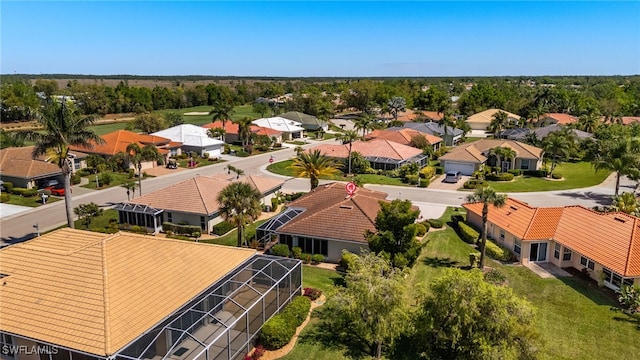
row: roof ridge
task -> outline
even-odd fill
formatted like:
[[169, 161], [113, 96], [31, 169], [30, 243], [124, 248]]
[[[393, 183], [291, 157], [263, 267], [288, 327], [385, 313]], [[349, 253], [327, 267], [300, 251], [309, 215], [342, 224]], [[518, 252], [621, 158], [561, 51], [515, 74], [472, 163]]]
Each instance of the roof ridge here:
[[[363, 209], [358, 203], [355, 198], [351, 197], [347, 198], [354, 204], [367, 219], [375, 226], [375, 219], [371, 219], [368, 215], [366, 209]], [[380, 201], [382, 201], [382, 200], [367, 196], [361, 196], [368, 198]]]
[[204, 208], [208, 215], [209, 214], [211, 213], [208, 208], [207, 205], [207, 204], [203, 196], [202, 191], [200, 191], [199, 185], [197, 179], [197, 177], [194, 177], [193, 179], [198, 195], [200, 198], [204, 207]]
[[635, 236], [636, 230], [640, 234], [640, 230], [637, 230], [638, 229], [640, 228], [640, 219], [636, 218], [634, 222], [633, 226], [631, 230], [631, 235], [629, 245], [627, 252], [627, 257], [624, 270], [625, 274], [622, 274], [623, 276], [629, 273], [629, 269], [631, 265], [631, 261], [632, 255], [631, 253], [634, 246], [634, 239], [637, 237]]
[[538, 212], [538, 210], [541, 208], [534, 208], [534, 212], [525, 231], [523, 235], [523, 238], [526, 238], [530, 230]]
[[[102, 266], [103, 297], [104, 305], [103, 312], [104, 337], [105, 341], [104, 344], [104, 348], [105, 354], [108, 354], [111, 346], [111, 340], [109, 316], [110, 312], [110, 303], [108, 293], [108, 281], [107, 283], [108, 276], [107, 272], [106, 249], [106, 241], [110, 239], [114, 236], [107, 236], [101, 241], [100, 245]], [[121, 234], [119, 232], [115, 234]]]

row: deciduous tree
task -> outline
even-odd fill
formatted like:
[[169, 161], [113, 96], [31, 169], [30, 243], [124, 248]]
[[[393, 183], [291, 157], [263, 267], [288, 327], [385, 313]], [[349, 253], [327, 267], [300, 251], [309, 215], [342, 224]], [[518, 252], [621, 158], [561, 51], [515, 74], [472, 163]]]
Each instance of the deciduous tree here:
[[79, 218], [83, 224], [85, 224], [86, 228], [89, 229], [89, 226], [93, 218], [101, 215], [103, 211], [97, 204], [92, 202], [87, 204], [82, 204], [75, 208], [74, 207], [74, 212]]

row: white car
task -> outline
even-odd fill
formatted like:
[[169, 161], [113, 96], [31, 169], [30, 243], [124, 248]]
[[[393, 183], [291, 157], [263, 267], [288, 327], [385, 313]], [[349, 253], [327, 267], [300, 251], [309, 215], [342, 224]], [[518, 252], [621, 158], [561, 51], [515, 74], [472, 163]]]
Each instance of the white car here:
[[445, 176], [444, 182], [449, 183], [457, 183], [460, 179], [462, 175], [461, 172], [447, 172]]

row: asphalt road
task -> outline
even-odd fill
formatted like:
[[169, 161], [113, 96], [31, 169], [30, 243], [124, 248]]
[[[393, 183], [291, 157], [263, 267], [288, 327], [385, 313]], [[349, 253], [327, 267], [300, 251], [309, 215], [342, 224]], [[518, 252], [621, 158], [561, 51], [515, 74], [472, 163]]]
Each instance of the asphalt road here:
[[[228, 161], [220, 164], [182, 171], [159, 177], [142, 180], [142, 193], [145, 194], [198, 175], [211, 175], [225, 171], [225, 166], [230, 164], [245, 171], [246, 174], [256, 174], [265, 173], [270, 157], [274, 156], [274, 163], [294, 157], [295, 153], [292, 148], [285, 148], [275, 152], [243, 158], [225, 157]], [[6, 243], [12, 243], [33, 237], [35, 233], [34, 225], [38, 224], [41, 233], [67, 223], [63, 200], [3, 218], [0, 222], [0, 237]], [[530, 193], [511, 193], [510, 196], [529, 203], [534, 206], [559, 206], [580, 204], [587, 207], [608, 204], [613, 193], [613, 178], [611, 177], [601, 185], [586, 189]], [[447, 190], [431, 190], [423, 188], [376, 185], [366, 185], [366, 188], [385, 192], [389, 194], [389, 199], [409, 199], [425, 206], [431, 204], [451, 206], [458, 206], [465, 202], [467, 192]], [[98, 191], [88, 191], [83, 189], [82, 194], [73, 196], [73, 207], [86, 203], [93, 202], [103, 206], [115, 203], [126, 201], [126, 191], [121, 186]], [[308, 179], [285, 178], [284, 192], [308, 191], [311, 187]], [[632, 185], [629, 181], [623, 181], [623, 191]]]

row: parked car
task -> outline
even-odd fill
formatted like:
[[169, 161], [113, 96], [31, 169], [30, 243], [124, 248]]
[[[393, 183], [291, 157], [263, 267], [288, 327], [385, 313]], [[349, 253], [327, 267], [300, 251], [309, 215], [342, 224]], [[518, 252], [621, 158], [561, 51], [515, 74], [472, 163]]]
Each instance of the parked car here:
[[449, 183], [457, 183], [460, 179], [462, 175], [461, 172], [447, 172], [445, 176], [444, 182]]
[[43, 189], [50, 190], [52, 195], [59, 196], [64, 196], [65, 194], [65, 190], [63, 186], [61, 185], [58, 185], [54, 186], [48, 186]]

